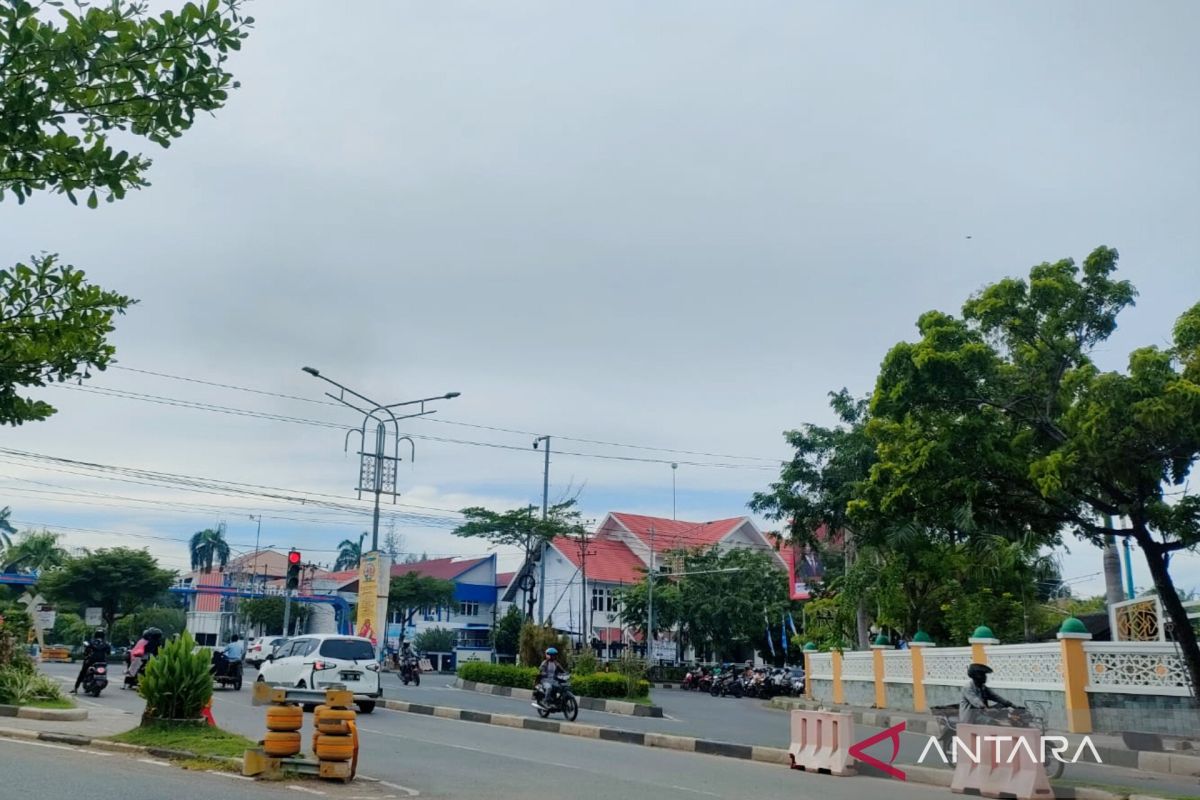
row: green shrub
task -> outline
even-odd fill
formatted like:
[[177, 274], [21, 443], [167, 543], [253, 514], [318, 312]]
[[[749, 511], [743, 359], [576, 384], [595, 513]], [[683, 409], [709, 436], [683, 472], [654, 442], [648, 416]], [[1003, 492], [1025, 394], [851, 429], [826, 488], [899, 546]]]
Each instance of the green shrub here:
[[540, 665], [544, 657], [545, 650], [550, 647], [557, 647], [559, 654], [559, 660], [564, 666], [568, 666], [571, 650], [571, 645], [567, 638], [558, 634], [551, 627], [527, 623], [521, 628], [520, 637], [520, 659], [522, 664], [528, 667]]
[[626, 686], [625, 696], [637, 696], [639, 682], [643, 682], [646, 671], [646, 664], [644, 660], [627, 652], [615, 661], [615, 671], [624, 678]]
[[590, 675], [597, 672], [599, 667], [599, 660], [594, 653], [589, 649], [585, 649], [574, 656], [572, 660], [571, 671], [573, 675], [581, 676]]
[[538, 669], [533, 667], [525, 667], [508, 664], [494, 664], [482, 662], [468, 662], [458, 666], [457, 673], [462, 680], [501, 686], [526, 689], [533, 689], [538, 673]]
[[0, 668], [0, 704], [17, 705], [25, 705], [37, 701], [64, 700], [63, 694], [57, 682], [42, 674], [13, 667]]
[[211, 653], [207, 648], [197, 649], [192, 636], [186, 632], [167, 644], [148, 663], [139, 684], [139, 692], [146, 701], [146, 717], [154, 719], [196, 719], [212, 696]]

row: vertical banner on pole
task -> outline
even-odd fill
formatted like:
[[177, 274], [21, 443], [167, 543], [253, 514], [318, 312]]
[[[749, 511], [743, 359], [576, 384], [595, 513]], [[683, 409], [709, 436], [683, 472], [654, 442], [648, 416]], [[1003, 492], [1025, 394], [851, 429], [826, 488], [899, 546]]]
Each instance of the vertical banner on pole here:
[[388, 597], [390, 586], [390, 559], [387, 554], [379, 551], [371, 551], [362, 556], [359, 567], [358, 603], [355, 630], [356, 635], [370, 640], [378, 653], [383, 643], [383, 633], [386, 629], [386, 617]]

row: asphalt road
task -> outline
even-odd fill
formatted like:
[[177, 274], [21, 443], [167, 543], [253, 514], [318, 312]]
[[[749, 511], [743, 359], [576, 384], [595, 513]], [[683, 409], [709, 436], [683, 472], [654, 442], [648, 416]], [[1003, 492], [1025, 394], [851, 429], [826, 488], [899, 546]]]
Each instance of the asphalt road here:
[[[656, 800], [701, 796], [835, 800], [875, 796], [898, 800], [949, 795], [945, 790], [865, 777], [844, 779], [794, 772], [781, 767], [729, 759], [378, 710], [359, 719], [364, 734], [361, 773], [437, 797], [476, 798], [514, 796], [532, 791], [570, 800], [611, 799], [615, 793], [652, 793]], [[654, 730], [735, 742], [787, 747], [788, 715], [749, 699], [715, 698], [673, 690], [659, 690], [654, 695], [669, 717], [658, 719], [580, 711], [579, 722], [633, 730]], [[423, 703], [534, 716], [528, 702], [453, 689], [445, 676], [426, 676], [420, 688], [404, 687], [391, 674], [383, 676], [386, 696]], [[1200, 781], [1083, 764], [1067, 766], [1066, 779], [1131, 786], [1147, 792], [1158, 790], [1182, 796], [1200, 796]], [[213, 711], [220, 726], [258, 740], [263, 734], [264, 709], [251, 707], [248, 687], [240, 692], [216, 690]], [[97, 699], [86, 700], [126, 727], [134, 725], [142, 706], [139, 696], [113, 688]], [[897, 763], [915, 763], [927, 738], [905, 733]], [[47, 672], [73, 679], [74, 670], [66, 665], [46, 665]], [[865, 738], [880, 729], [857, 726], [856, 738]]]

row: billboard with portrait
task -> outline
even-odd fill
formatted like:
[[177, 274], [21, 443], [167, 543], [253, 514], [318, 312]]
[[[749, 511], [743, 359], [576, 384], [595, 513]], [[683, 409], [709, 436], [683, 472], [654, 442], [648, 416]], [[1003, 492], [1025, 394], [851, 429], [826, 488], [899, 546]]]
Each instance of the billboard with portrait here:
[[790, 569], [790, 597], [794, 600], [808, 600], [815, 594], [816, 588], [823, 581], [824, 568], [819, 555], [811, 545], [806, 544], [800, 548], [793, 547], [790, 551], [791, 560]]

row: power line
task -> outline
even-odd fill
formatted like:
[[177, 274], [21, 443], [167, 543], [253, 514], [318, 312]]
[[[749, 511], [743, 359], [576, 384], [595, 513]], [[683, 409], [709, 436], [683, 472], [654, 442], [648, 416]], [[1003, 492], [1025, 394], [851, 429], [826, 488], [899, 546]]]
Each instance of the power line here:
[[[110, 368], [168, 379], [278, 398], [334, 407], [339, 405], [329, 401], [253, 388], [239, 385], [120, 365], [114, 365]], [[782, 459], [659, 447], [552, 434], [557, 439], [582, 443], [666, 453], [756, 461], [772, 464], [774, 469], [781, 463]], [[541, 433], [519, 429], [470, 423], [442, 418], [425, 418], [426, 422], [529, 436], [545, 435]]]

